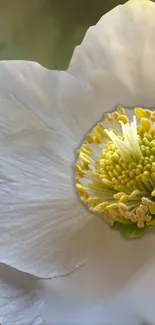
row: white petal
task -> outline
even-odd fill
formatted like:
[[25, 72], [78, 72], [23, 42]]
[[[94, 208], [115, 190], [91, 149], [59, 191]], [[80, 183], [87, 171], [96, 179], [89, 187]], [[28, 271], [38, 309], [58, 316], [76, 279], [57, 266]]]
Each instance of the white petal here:
[[[66, 276], [56, 278], [51, 280], [51, 286], [63, 294], [69, 294], [74, 297], [78, 297], [81, 299], [85, 299], [88, 301], [96, 301], [99, 299], [106, 299], [119, 292], [126, 287], [136, 273], [146, 262], [149, 258], [154, 259], [154, 252], [155, 242], [154, 235], [146, 235], [143, 239], [129, 240], [124, 239], [118, 232], [112, 231], [109, 227], [105, 226], [103, 222], [99, 222], [99, 220], [94, 220], [94, 230], [100, 234], [98, 241], [94, 241], [94, 249], [90, 258], [86, 263], [70, 274]], [[93, 231], [92, 233], [86, 235], [88, 236], [93, 236]]]
[[88, 237], [86, 242], [87, 233], [91, 232], [93, 225], [91, 221], [92, 216], [88, 212], [82, 204], [80, 204], [74, 191], [73, 180], [74, 145], [71, 140], [60, 134], [52, 131], [39, 130], [32, 132], [23, 132], [6, 140], [1, 147], [0, 174], [0, 261], [27, 272], [43, 277], [48, 277], [60, 275], [68, 272], [82, 263], [88, 258], [88, 252], [91, 252], [93, 241], [97, 239], [98, 234], [94, 233], [94, 238]]
[[13, 134], [26, 129], [43, 128], [47, 128], [59, 131], [72, 138], [78, 146], [84, 136], [103, 116], [105, 112], [113, 110], [116, 104], [125, 104], [127, 98], [127, 103], [130, 107], [135, 104], [134, 98], [131, 98], [131, 94], [119, 80], [109, 73], [104, 78], [104, 89], [97, 84], [96, 88], [85, 87], [74, 77], [67, 72], [63, 71], [51, 71], [34, 62], [18, 61], [5, 61], [0, 63], [0, 101], [1, 106], [0, 113], [0, 137]]
[[[0, 103], [1, 107], [0, 114], [0, 134], [4, 135], [13, 134], [28, 128], [32, 129], [36, 128], [47, 128], [59, 130], [69, 136], [72, 136], [79, 143], [84, 135], [95, 122], [100, 118], [104, 111], [102, 107], [98, 112], [94, 113], [93, 121], [88, 122], [89, 118], [90, 106], [92, 94], [81, 86], [75, 78], [65, 71], [51, 71], [34, 62], [18, 61], [5, 61], [0, 63]], [[97, 99], [94, 103], [94, 108], [97, 109]], [[81, 132], [84, 122], [86, 122], [83, 131]], [[74, 136], [78, 133], [77, 137]]]
[[104, 79], [106, 73], [112, 73], [115, 78], [124, 85], [139, 104], [139, 105], [150, 106], [154, 105], [155, 97], [154, 87], [155, 83], [155, 67], [154, 63], [155, 51], [155, 22], [154, 18], [155, 14], [155, 5], [152, 1], [144, 0], [131, 0], [124, 5], [120, 5], [102, 17], [96, 26], [91, 27], [87, 32], [82, 44], [75, 49], [71, 62], [70, 68], [70, 72], [78, 76], [81, 80], [84, 78], [96, 83], [97, 81], [104, 90], [105, 84]]
[[[41, 120], [37, 119], [39, 118], [33, 114], [29, 108], [30, 103], [28, 96], [27, 99], [27, 104], [25, 104], [23, 94], [20, 92], [22, 87], [22, 83], [24, 83], [26, 89], [26, 82], [28, 85], [28, 81], [22, 72], [20, 74], [16, 68], [18, 67], [18, 63], [14, 64], [13, 62], [9, 64], [9, 62], [2, 62], [1, 60], [0, 65], [0, 141], [6, 136], [14, 134], [17, 132], [27, 129], [31, 129], [33, 130], [37, 128], [43, 128], [44, 126]], [[31, 85], [30, 87], [30, 93], [31, 91]], [[25, 97], [27, 95], [25, 92]]]
[[37, 291], [38, 291], [37, 286], [37, 281], [34, 277], [13, 269], [1, 264], [0, 267], [0, 323], [3, 325], [42, 325], [42, 319], [40, 311], [42, 307], [43, 303], [38, 296]]
[[155, 266], [155, 261], [149, 261], [136, 275], [132, 280], [129, 287], [128, 288], [128, 297], [129, 297], [132, 304], [136, 309], [138, 314], [144, 319], [144, 323], [148, 324], [153, 325], [155, 324], [155, 311], [154, 307], [155, 295], [155, 286], [154, 282]]
[[132, 325], [142, 325], [142, 317], [139, 316], [128, 299], [128, 297], [124, 295], [120, 295], [109, 300], [98, 301], [94, 305], [84, 300], [83, 297], [79, 300], [74, 297], [67, 296], [67, 293], [62, 294], [62, 292], [55, 288], [52, 289], [51, 280], [46, 280], [42, 286], [43, 295], [44, 299], [44, 305], [42, 309], [42, 316], [47, 325], [65, 325], [63, 324], [72, 325], [72, 324], [79, 325], [79, 324], [86, 325]]

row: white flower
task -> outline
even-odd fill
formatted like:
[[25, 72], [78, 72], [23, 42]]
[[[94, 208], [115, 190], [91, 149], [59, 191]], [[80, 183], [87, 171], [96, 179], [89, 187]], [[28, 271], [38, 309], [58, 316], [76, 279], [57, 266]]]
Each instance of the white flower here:
[[[121, 300], [117, 306], [113, 306], [114, 295], [127, 287], [134, 276], [149, 259], [154, 259], [155, 238], [154, 234], [146, 235], [143, 239], [127, 241], [117, 232], [113, 231], [101, 220], [87, 209], [78, 199], [75, 189], [75, 183], [73, 175], [73, 166], [75, 162], [75, 150], [79, 148], [85, 136], [103, 117], [105, 113], [113, 111], [116, 105], [152, 107], [155, 103], [155, 67], [154, 63], [155, 51], [155, 25], [154, 21], [155, 5], [148, 0], [140, 1], [132, 0], [123, 6], [119, 6], [103, 17], [96, 26], [89, 29], [81, 45], [76, 48], [68, 71], [50, 71], [35, 63], [16, 61], [0, 62], [0, 226], [0, 262], [32, 275], [33, 284], [40, 281], [34, 277], [51, 278], [43, 284], [74, 298], [81, 298], [87, 305], [84, 311], [79, 306], [79, 311], [86, 312], [86, 317], [82, 313], [80, 324], [91, 324], [92, 318], [96, 322], [109, 325], [116, 324], [116, 316], [119, 312], [118, 324], [122, 318], [124, 324], [139, 324], [136, 317], [146, 317], [147, 301], [145, 312], [126, 307]], [[1, 273], [0, 321], [4, 325], [33, 325], [40, 324], [39, 306], [43, 303], [31, 298], [33, 293], [27, 293], [16, 285], [14, 279], [9, 281], [13, 270], [7, 269], [9, 276], [0, 267]], [[96, 309], [95, 305], [102, 304], [103, 315], [98, 310], [92, 314], [90, 311]], [[136, 293], [141, 305], [141, 293], [138, 286]], [[31, 281], [30, 276], [19, 272], [20, 276]], [[131, 120], [133, 113], [132, 109], [127, 109]], [[129, 288], [124, 299], [128, 300]], [[53, 312], [51, 303], [48, 313]], [[108, 305], [107, 299], [111, 299], [112, 303]], [[111, 305], [114, 313], [110, 315]], [[136, 280], [133, 286], [136, 291]], [[9, 283], [14, 283], [14, 289]], [[123, 317], [124, 310], [128, 311]], [[135, 320], [131, 317], [135, 314]]]

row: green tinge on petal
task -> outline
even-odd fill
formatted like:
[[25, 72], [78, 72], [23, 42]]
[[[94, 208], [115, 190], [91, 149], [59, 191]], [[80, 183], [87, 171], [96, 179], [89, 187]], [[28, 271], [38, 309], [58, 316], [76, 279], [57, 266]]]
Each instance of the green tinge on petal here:
[[136, 224], [133, 224], [133, 223], [129, 225], [130, 224], [120, 224], [119, 222], [115, 222], [114, 226], [113, 224], [113, 229], [116, 229], [120, 231], [123, 235], [125, 237], [128, 239], [132, 239], [136, 238], [143, 237], [147, 229], [147, 227], [139, 228], [138, 228]]

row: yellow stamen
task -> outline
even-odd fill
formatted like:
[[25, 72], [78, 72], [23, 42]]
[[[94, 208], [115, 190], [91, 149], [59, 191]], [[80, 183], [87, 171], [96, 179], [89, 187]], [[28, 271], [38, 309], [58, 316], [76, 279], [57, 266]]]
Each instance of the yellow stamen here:
[[129, 198], [128, 195], [124, 195], [120, 198], [120, 202], [124, 203], [128, 202]]
[[144, 132], [148, 132], [150, 130], [151, 126], [151, 124], [149, 120], [145, 118], [142, 118], [141, 121], [141, 126], [144, 131]]
[[124, 107], [120, 106], [117, 107], [118, 112], [122, 115], [126, 115], [125, 112], [125, 111]]
[[130, 196], [130, 199], [134, 199], [135, 198], [139, 195], [140, 195], [140, 194], [139, 190], [135, 190], [130, 194], [129, 198]]
[[106, 120], [111, 123], [113, 122], [113, 120], [111, 114], [107, 113], [109, 114], [106, 114]]
[[98, 205], [94, 208], [94, 212], [100, 212], [104, 210], [108, 204], [108, 202], [103, 202], [105, 203], [102, 203]]
[[145, 110], [146, 115], [149, 119], [151, 116], [152, 112], [150, 110], [146, 109]]
[[85, 194], [84, 193], [86, 189], [84, 186], [78, 183], [76, 183], [76, 187], [77, 191], [81, 194]]
[[128, 119], [125, 115], [122, 115], [118, 116], [118, 117], [117, 121], [121, 121], [125, 124], [126, 124], [130, 121]]
[[120, 200], [123, 195], [124, 197], [124, 192], [120, 192], [116, 194], [115, 193], [113, 197], [115, 198], [113, 199]]
[[90, 160], [89, 156], [84, 153], [80, 152], [79, 158], [85, 163], [88, 164], [90, 163]]
[[109, 187], [113, 188], [113, 183], [108, 180], [104, 178], [102, 180], [103, 184], [107, 185]]
[[113, 209], [117, 209], [118, 207], [118, 203], [114, 203], [112, 204], [107, 206], [107, 208], [108, 210]]
[[112, 113], [113, 118], [116, 120], [118, 119], [119, 115], [120, 114], [116, 111]]
[[[117, 109], [118, 111], [106, 115], [106, 120], [111, 123], [116, 120], [121, 128], [119, 133], [114, 129], [105, 129], [103, 121], [99, 122], [86, 136], [82, 145], [76, 152], [77, 156], [77, 161], [74, 166], [75, 174], [76, 189], [83, 203], [87, 205], [91, 211], [98, 214], [102, 218], [111, 225], [120, 224], [127, 226], [133, 223], [136, 228], [146, 228], [154, 225], [155, 205], [154, 201], [155, 193], [155, 110], [154, 112], [138, 107], [135, 108], [135, 115], [130, 123], [123, 107], [119, 106]], [[138, 118], [138, 123], [136, 117]]]
[[135, 109], [135, 113], [136, 115], [139, 119], [147, 117], [146, 116], [146, 112], [143, 108], [139, 107], [136, 107]]
[[94, 142], [93, 138], [91, 134], [87, 134], [86, 140], [87, 140], [89, 144], [95, 143]]
[[150, 214], [155, 214], [155, 203], [154, 203], [149, 207], [149, 211], [152, 213]]
[[154, 198], [155, 194], [155, 190], [153, 190], [151, 194], [151, 196], [153, 196]]

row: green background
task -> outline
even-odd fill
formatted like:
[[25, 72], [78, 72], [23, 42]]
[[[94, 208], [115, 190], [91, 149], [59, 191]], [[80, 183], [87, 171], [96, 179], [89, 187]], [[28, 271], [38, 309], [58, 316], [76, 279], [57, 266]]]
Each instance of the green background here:
[[97, 0], [93, 1], [89, 0], [0, 0], [0, 60], [17, 59], [22, 59], [36, 61], [51, 69], [63, 69], [67, 68], [70, 59], [75, 46], [80, 43], [88, 27], [96, 23], [102, 15], [117, 5], [126, 2], [122, 0]]

